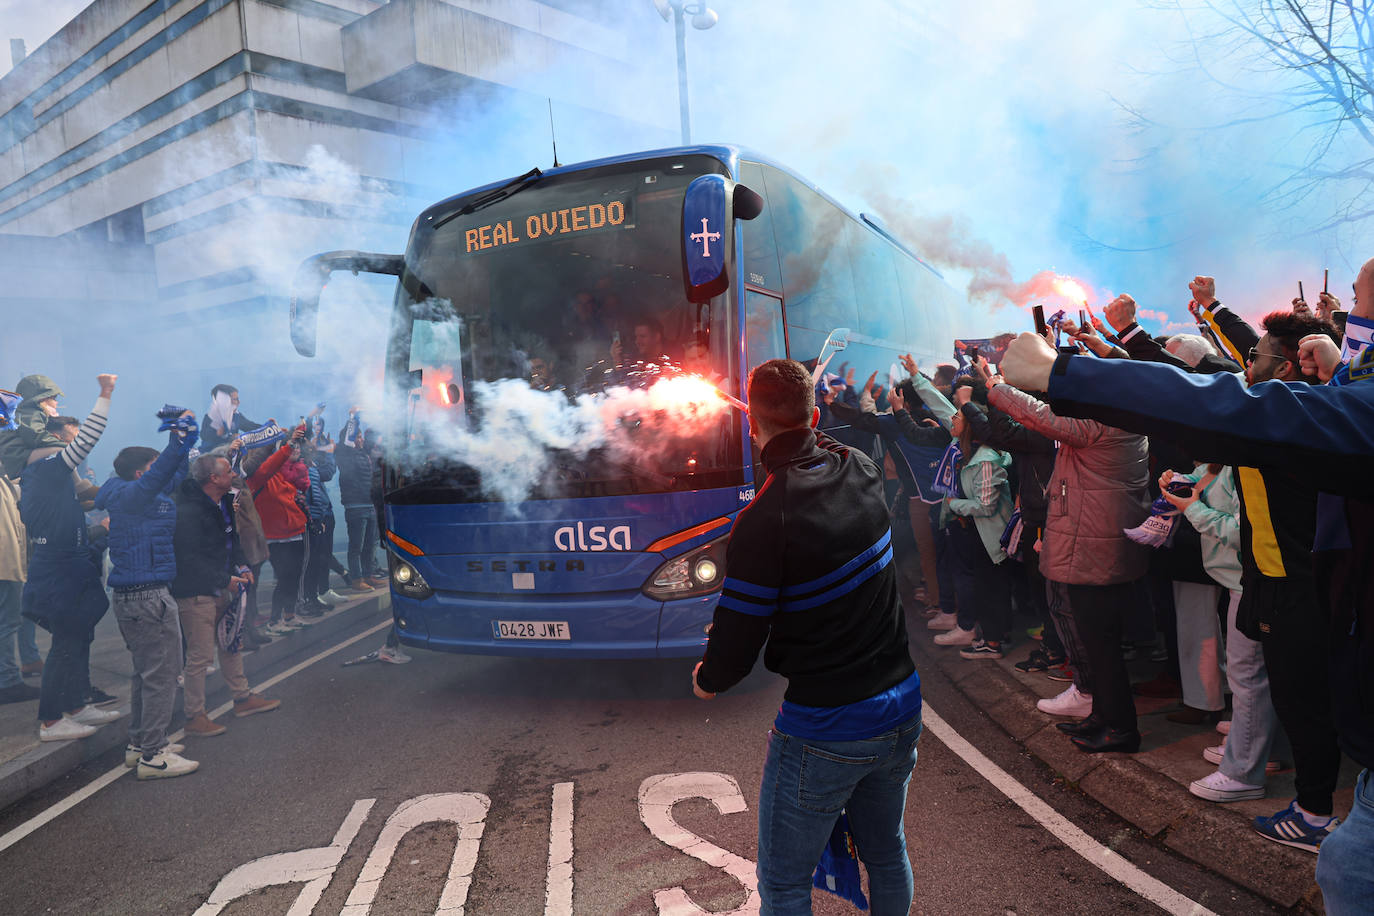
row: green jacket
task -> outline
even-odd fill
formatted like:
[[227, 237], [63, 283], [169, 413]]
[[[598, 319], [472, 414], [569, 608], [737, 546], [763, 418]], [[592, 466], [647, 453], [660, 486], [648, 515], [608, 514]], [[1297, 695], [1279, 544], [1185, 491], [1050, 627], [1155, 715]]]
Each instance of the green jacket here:
[[[1204, 568], [1211, 577], [1230, 591], [1241, 591], [1241, 579], [1239, 505], [1232, 468], [1224, 466], [1218, 474], [1201, 492], [1198, 500], [1188, 506], [1184, 514], [1186, 519], [1200, 533]], [[1175, 479], [1191, 480], [1194, 484], [1206, 474], [1207, 465], [1199, 464], [1191, 475], [1176, 475]]]
[[22, 473], [30, 454], [35, 448], [56, 447], [61, 448], [66, 444], [46, 430], [47, 417], [38, 405], [44, 399], [63, 396], [63, 391], [49, 378], [42, 375], [30, 375], [21, 379], [14, 390], [24, 398], [15, 413], [17, 428], [0, 431], [0, 463], [6, 476], [17, 477]]
[[981, 446], [960, 470], [960, 485], [965, 497], [945, 499], [941, 513], [941, 527], [947, 524], [955, 517], [972, 518], [985, 548], [994, 563], [1001, 563], [1008, 556], [999, 542], [1014, 509], [1008, 473], [1012, 458], [1007, 454], [987, 446]]

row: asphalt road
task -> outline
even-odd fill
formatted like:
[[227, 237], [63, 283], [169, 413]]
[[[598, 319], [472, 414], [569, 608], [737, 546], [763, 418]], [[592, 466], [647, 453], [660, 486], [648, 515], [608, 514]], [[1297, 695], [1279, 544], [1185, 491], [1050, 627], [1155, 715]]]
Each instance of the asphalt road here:
[[[689, 662], [553, 662], [416, 653], [412, 665], [339, 665], [381, 640], [371, 637], [294, 675], [269, 692], [285, 701], [277, 712], [245, 719], [221, 718], [230, 730], [221, 737], [188, 741], [187, 756], [201, 761], [200, 772], [174, 780], [139, 782], [126, 775], [0, 854], [1, 911], [15, 913], [99, 914], [192, 913], [242, 876], [245, 888], [290, 874], [301, 880], [245, 894], [219, 911], [232, 916], [287, 913], [304, 892], [296, 913], [337, 914], [435, 913], [532, 914], [567, 912], [568, 868], [549, 865], [566, 861], [571, 828], [571, 912], [631, 916], [671, 913], [753, 912], [745, 887], [728, 872], [751, 871], [756, 848], [755, 811], [766, 731], [782, 695], [782, 681], [758, 671], [733, 692], [706, 703], [689, 694]], [[917, 884], [915, 912], [925, 914], [1158, 913], [1162, 911], [1073, 852], [927, 731], [909, 795], [907, 825]], [[981, 751], [1095, 839], [1217, 914], [1279, 912], [1263, 901], [1155, 844], [1051, 774], [966, 701], [931, 665], [921, 666], [927, 703]], [[0, 814], [1, 835], [119, 763], [113, 753]], [[814, 910], [821, 914], [857, 913], [848, 903], [817, 890]]]

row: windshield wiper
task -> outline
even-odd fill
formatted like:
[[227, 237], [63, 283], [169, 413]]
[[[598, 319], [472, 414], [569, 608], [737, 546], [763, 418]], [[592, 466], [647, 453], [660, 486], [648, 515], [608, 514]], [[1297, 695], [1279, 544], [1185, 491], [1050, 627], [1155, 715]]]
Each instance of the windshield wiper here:
[[503, 200], [534, 184], [544, 173], [536, 167], [507, 183], [475, 198], [456, 211], [435, 221], [432, 228], [436, 230], [456, 218], [472, 213]]

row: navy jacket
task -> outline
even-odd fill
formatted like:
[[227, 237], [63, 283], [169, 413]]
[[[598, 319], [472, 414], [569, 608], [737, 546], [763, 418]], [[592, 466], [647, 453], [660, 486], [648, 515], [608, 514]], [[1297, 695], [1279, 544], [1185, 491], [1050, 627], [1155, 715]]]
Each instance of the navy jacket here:
[[247, 565], [241, 549], [235, 522], [232, 495], [226, 494], [218, 505], [208, 497], [200, 485], [192, 478], [186, 478], [176, 489], [176, 523], [174, 539], [176, 558], [176, 575], [169, 587], [173, 597], [213, 596], [229, 586], [232, 568]]
[[371, 505], [371, 487], [373, 472], [373, 461], [363, 446], [346, 446], [341, 437], [333, 455], [338, 471], [341, 504], [346, 508]]
[[753, 502], [737, 515], [727, 547], [727, 572], [697, 681], [704, 690], [718, 692], [737, 684], [752, 668], [766, 641], [765, 666], [789, 679], [785, 700], [811, 707], [833, 707], [856, 703], [899, 685], [915, 672], [897, 590], [882, 470], [867, 456], [815, 431], [798, 429], [781, 433], [768, 442], [761, 455], [769, 474]]
[[171, 583], [176, 575], [174, 540], [177, 510], [171, 494], [186, 474], [188, 456], [195, 439], [189, 436], [184, 441], [172, 433], [168, 444], [146, 473], [133, 482], [114, 477], [104, 483], [96, 496], [95, 507], [110, 512], [110, 521], [108, 545], [112, 567], [107, 580], [111, 588], [122, 589]]

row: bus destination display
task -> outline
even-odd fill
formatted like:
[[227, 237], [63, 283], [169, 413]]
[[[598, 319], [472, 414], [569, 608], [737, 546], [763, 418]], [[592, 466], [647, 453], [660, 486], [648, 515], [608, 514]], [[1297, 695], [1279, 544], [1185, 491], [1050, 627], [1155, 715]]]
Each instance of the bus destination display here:
[[606, 203], [599, 202], [531, 214], [523, 218], [503, 220], [468, 228], [464, 231], [465, 251], [471, 253], [559, 236], [620, 228], [627, 223], [627, 202], [617, 200]]

